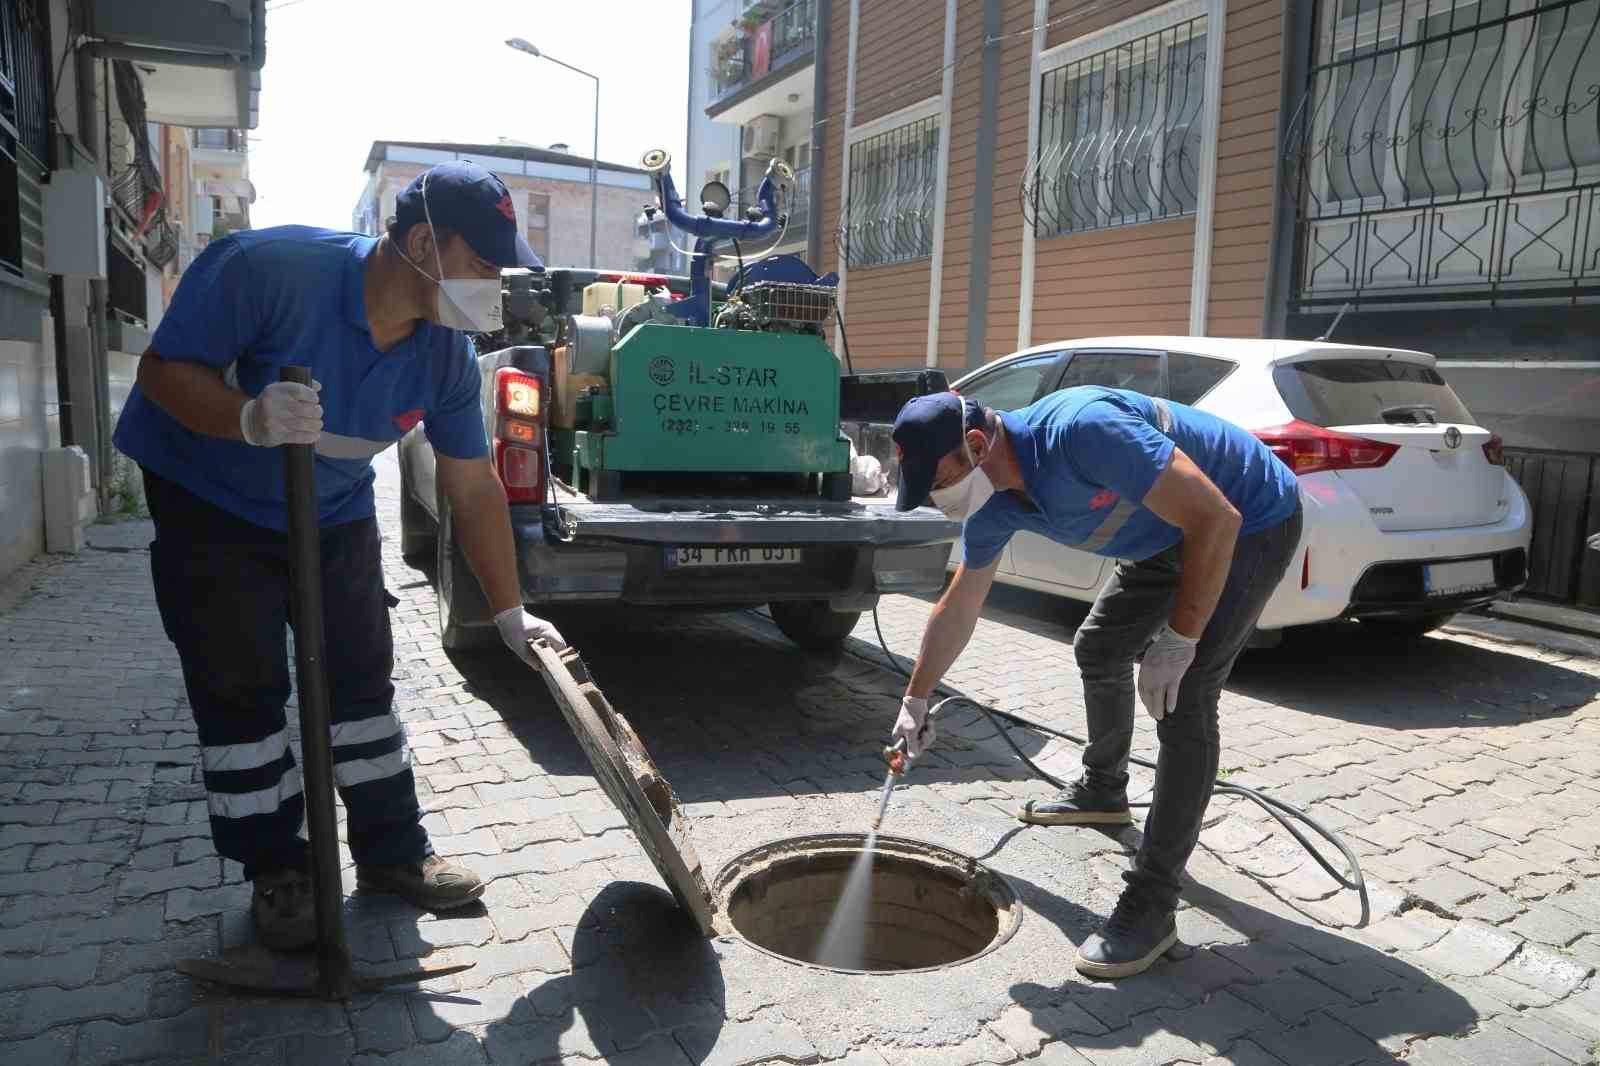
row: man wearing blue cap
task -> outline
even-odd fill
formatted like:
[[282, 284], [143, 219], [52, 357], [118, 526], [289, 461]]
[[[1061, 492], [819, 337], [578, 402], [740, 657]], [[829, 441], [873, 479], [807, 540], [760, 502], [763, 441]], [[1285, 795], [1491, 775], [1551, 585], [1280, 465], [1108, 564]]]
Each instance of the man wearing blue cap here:
[[[523, 611], [506, 498], [489, 459], [480, 403], [480, 371], [465, 333], [499, 326], [501, 268], [541, 265], [518, 232], [512, 202], [499, 179], [471, 163], [446, 163], [421, 174], [398, 198], [395, 221], [383, 238], [294, 226], [242, 232], [212, 242], [187, 270], [146, 354], [116, 430], [115, 445], [141, 466], [157, 539], [150, 545], [153, 583], [164, 628], [178, 650], [200, 742], [214, 848], [239, 863], [254, 884], [252, 912], [261, 942], [280, 950], [307, 947], [316, 938], [300, 778], [288, 740], [284, 708], [290, 689], [285, 632], [290, 616], [282, 444], [315, 444], [335, 780], [348, 814], [348, 840], [361, 884], [436, 911], [459, 907], [483, 895], [479, 877], [436, 856], [424, 831], [405, 734], [392, 709], [393, 648], [374, 503], [372, 459], [421, 421], [437, 457], [438, 480], [457, 520], [457, 534], [508, 645], [523, 654], [530, 636], [561, 642], [555, 628]], [[278, 381], [283, 365], [309, 366], [315, 387]]]
[[1111, 979], [1141, 973], [1173, 945], [1180, 877], [1197, 841], [1219, 759], [1218, 702], [1222, 686], [1297, 548], [1302, 526], [1296, 477], [1265, 446], [1244, 430], [1191, 407], [1123, 390], [1081, 386], [1060, 391], [1016, 412], [995, 413], [950, 392], [913, 399], [900, 413], [893, 434], [900, 456], [899, 510], [932, 502], [962, 526], [963, 561], [933, 613], [893, 732], [915, 756], [934, 738], [926, 699], [969, 641], [1007, 542], [1019, 529], [1120, 561], [1074, 638], [1090, 733], [1081, 777], [1051, 800], [1026, 804], [1018, 818], [1042, 825], [1128, 824], [1127, 773], [1133, 731], [1134, 661], [1142, 653], [1136, 692], [1157, 725], [1160, 750], [1153, 797], [1139, 850], [1113, 914], [1078, 950], [1076, 968], [1089, 977]]

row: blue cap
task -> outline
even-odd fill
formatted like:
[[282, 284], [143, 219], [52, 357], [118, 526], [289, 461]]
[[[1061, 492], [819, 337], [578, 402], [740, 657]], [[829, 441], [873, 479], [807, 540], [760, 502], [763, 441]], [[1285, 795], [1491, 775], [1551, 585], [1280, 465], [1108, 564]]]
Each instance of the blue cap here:
[[909, 511], [924, 504], [929, 499], [939, 462], [948, 454], [960, 448], [966, 432], [973, 429], [983, 430], [986, 424], [982, 408], [974, 402], [967, 402], [953, 391], [915, 397], [905, 405], [897, 417], [892, 435], [900, 465], [900, 474], [896, 510]]
[[401, 227], [428, 222], [459, 232], [477, 256], [501, 268], [522, 267], [542, 269], [543, 264], [519, 231], [514, 204], [506, 187], [498, 177], [478, 165], [462, 160], [438, 164], [418, 176], [397, 198], [395, 220]]

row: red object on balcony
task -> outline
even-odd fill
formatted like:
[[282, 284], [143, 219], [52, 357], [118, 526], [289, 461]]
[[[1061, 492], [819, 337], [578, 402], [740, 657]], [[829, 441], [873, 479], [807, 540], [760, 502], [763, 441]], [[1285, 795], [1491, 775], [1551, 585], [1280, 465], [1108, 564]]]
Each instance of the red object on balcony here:
[[770, 68], [774, 27], [772, 20], [767, 20], [757, 29], [753, 37], [753, 50], [751, 80], [764, 76]]

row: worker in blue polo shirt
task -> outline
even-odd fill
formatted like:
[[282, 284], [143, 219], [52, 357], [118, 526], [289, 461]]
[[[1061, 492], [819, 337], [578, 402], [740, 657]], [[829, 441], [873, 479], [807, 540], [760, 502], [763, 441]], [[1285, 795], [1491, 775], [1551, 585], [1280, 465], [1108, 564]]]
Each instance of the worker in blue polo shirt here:
[[[291, 618], [282, 444], [315, 444], [335, 780], [348, 814], [348, 841], [363, 887], [396, 894], [427, 910], [458, 908], [483, 895], [478, 876], [435, 855], [423, 826], [405, 735], [392, 709], [392, 640], [374, 504], [372, 458], [420, 422], [437, 456], [437, 478], [455, 516], [458, 537], [507, 644], [524, 655], [531, 636], [562, 644], [556, 629], [523, 610], [506, 497], [490, 462], [480, 403], [480, 373], [466, 332], [498, 328], [501, 268], [540, 265], [519, 233], [507, 188], [493, 175], [470, 163], [447, 163], [423, 172], [397, 199], [395, 220], [382, 238], [293, 226], [238, 233], [212, 242], [188, 269], [144, 357], [115, 434], [115, 445], [141, 466], [156, 536], [151, 548], [153, 583], [164, 628], [178, 650], [200, 741], [214, 847], [221, 856], [240, 862], [253, 883], [252, 912], [260, 941], [283, 951], [312, 944], [315, 930], [301, 782], [288, 740], [284, 708], [290, 690], [285, 629]], [[310, 367], [315, 387], [278, 381], [284, 364]]]
[[996, 413], [950, 392], [920, 397], [905, 405], [892, 432], [902, 462], [897, 507], [906, 511], [930, 501], [962, 526], [963, 561], [933, 612], [893, 732], [915, 756], [934, 738], [927, 698], [969, 641], [1008, 539], [1021, 530], [1120, 561], [1073, 640], [1083, 686], [1089, 736], [1081, 777], [1049, 801], [1027, 803], [1018, 818], [1039, 825], [1128, 824], [1127, 773], [1133, 730], [1134, 662], [1142, 653], [1136, 692], [1156, 724], [1161, 754], [1143, 840], [1112, 916], [1079, 949], [1075, 967], [1090, 978], [1111, 979], [1141, 973], [1174, 944], [1179, 878], [1196, 843], [1219, 763], [1218, 702], [1222, 685], [1299, 545], [1302, 513], [1295, 476], [1263, 444], [1236, 426], [1189, 407], [1122, 390], [1083, 386], [1059, 391], [1019, 411]]

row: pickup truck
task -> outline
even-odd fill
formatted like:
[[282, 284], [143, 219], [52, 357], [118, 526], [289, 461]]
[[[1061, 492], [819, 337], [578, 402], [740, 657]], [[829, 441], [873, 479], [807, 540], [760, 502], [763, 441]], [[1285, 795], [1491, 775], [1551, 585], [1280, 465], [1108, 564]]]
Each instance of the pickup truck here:
[[[524, 379], [550, 386], [554, 356], [545, 343], [512, 343], [480, 356], [485, 424], [508, 495], [524, 602], [535, 613], [571, 604], [736, 609], [766, 605], [783, 634], [806, 650], [838, 647], [882, 594], [935, 592], [942, 586], [956, 526], [930, 507], [897, 514], [891, 497], [849, 497], [835, 501], [782, 479], [671, 471], [599, 499], [578, 490], [544, 459], [532, 482], [505, 468], [506, 393], [496, 382]], [[434, 456], [420, 425], [400, 441], [402, 552], [413, 564], [435, 561], [441, 637], [446, 648], [480, 647], [496, 640], [487, 604], [452, 534], [452, 515], [436, 484]], [[578, 294], [587, 282], [622, 277], [601, 272], [558, 271], [561, 294]], [[657, 276], [663, 289], [687, 291], [688, 278]], [[515, 299], [507, 291], [507, 322], [516, 316]], [[538, 340], [538, 333], [524, 331], [518, 340]], [[540, 415], [546, 421], [553, 403], [545, 402]]]

